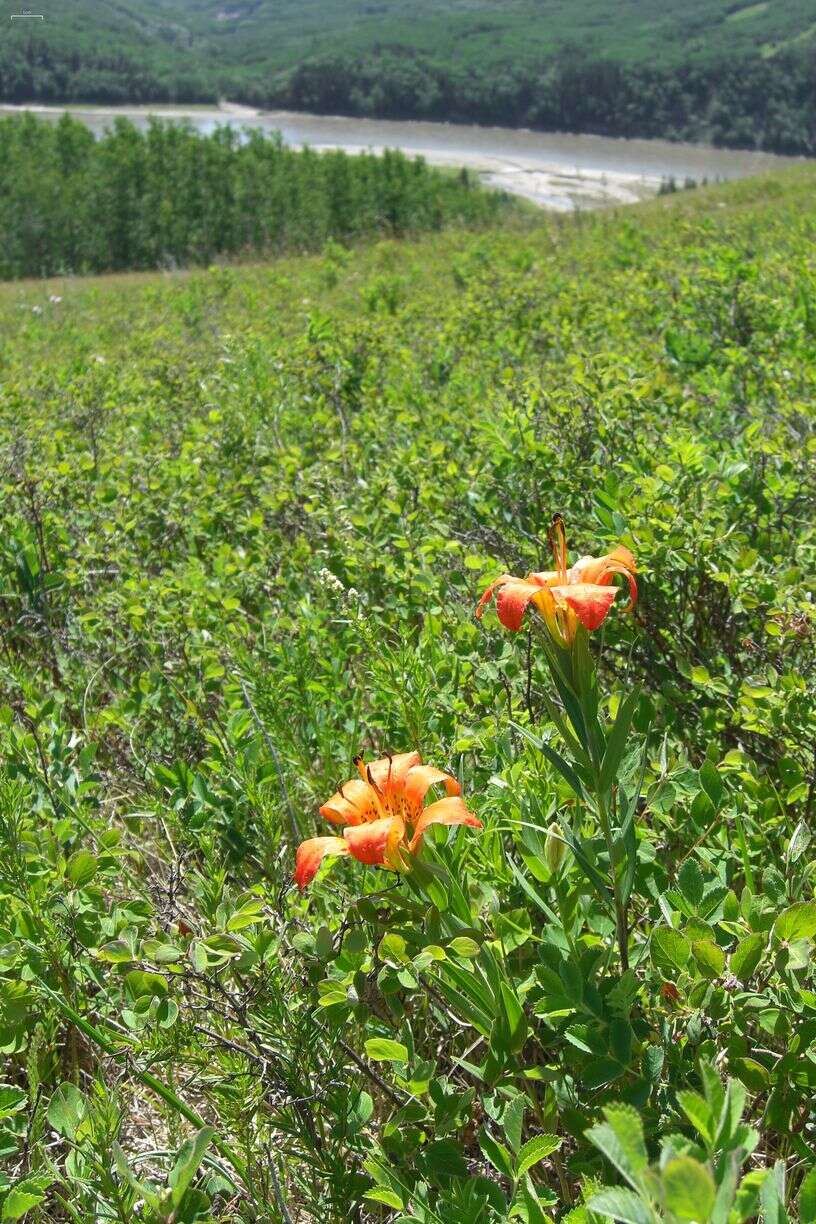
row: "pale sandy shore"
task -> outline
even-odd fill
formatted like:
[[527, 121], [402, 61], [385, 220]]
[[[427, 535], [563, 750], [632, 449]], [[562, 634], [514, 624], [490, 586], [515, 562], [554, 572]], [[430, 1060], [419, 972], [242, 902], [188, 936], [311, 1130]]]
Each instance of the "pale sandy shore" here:
[[224, 101], [218, 106], [50, 106], [44, 105], [0, 106], [0, 115], [27, 111], [54, 119], [67, 110], [99, 133], [118, 115], [144, 126], [151, 115], [166, 119], [188, 121], [204, 133], [221, 124], [280, 132], [287, 145], [325, 150], [340, 149], [352, 153], [400, 148], [407, 156], [421, 156], [434, 165], [467, 168], [480, 176], [484, 184], [522, 197], [545, 209], [561, 212], [636, 202], [655, 194], [669, 176], [679, 181], [743, 177], [798, 160], [770, 155], [656, 141], [633, 140], [415, 121], [356, 119], [278, 111], [266, 112]]

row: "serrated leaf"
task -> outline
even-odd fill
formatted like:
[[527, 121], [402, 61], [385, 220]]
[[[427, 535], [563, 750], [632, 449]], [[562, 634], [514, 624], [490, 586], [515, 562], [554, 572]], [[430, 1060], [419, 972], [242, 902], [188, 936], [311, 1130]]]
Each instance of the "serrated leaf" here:
[[517, 1180], [524, 1176], [533, 1166], [550, 1155], [561, 1146], [562, 1140], [553, 1134], [545, 1134], [534, 1137], [526, 1142], [519, 1152], [515, 1176]]
[[651, 957], [656, 969], [664, 976], [671, 977], [686, 966], [691, 954], [691, 946], [688, 940], [679, 932], [669, 926], [659, 926], [652, 931], [650, 945]]
[[715, 1203], [716, 1189], [713, 1178], [707, 1167], [688, 1155], [682, 1155], [670, 1161], [662, 1171], [662, 1181], [666, 1208], [681, 1220], [692, 1221], [696, 1224], [707, 1224]]
[[392, 1189], [386, 1187], [378, 1186], [367, 1191], [363, 1194], [364, 1199], [391, 1207], [398, 1210], [402, 1209], [404, 1205], [402, 1198]]
[[35, 1181], [23, 1181], [14, 1186], [8, 1193], [3, 1204], [0, 1220], [4, 1221], [16, 1221], [43, 1202], [45, 1196], [43, 1187]]
[[639, 1177], [648, 1163], [646, 1152], [642, 1123], [636, 1111], [631, 1107], [622, 1104], [608, 1107], [606, 1111], [607, 1121], [597, 1124], [585, 1132], [586, 1138], [596, 1146], [606, 1158], [633, 1187], [637, 1188]]
[[521, 1138], [525, 1111], [528, 1102], [524, 1095], [520, 1093], [508, 1102], [502, 1117], [502, 1129], [513, 1153], [517, 1155], [521, 1145]]
[[677, 1102], [686, 1116], [707, 1144], [712, 1144], [714, 1137], [715, 1118], [710, 1107], [704, 1098], [694, 1091], [688, 1090], [682, 1090], [677, 1092]]
[[687, 859], [679, 870], [677, 879], [679, 888], [683, 896], [693, 908], [697, 908], [702, 900], [704, 889], [703, 877], [699, 867], [695, 860]]
[[602, 1191], [591, 1198], [588, 1205], [590, 1211], [619, 1221], [623, 1224], [653, 1224], [654, 1217], [647, 1204], [632, 1191], [622, 1188], [610, 1188]]

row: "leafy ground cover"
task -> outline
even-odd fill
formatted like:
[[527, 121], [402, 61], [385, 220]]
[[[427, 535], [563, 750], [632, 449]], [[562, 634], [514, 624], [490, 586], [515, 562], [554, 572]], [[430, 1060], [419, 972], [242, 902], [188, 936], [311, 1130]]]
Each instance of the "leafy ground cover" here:
[[[0, 1037], [5, 1057], [1, 1091], [2, 1218], [38, 1220], [528, 1222], [814, 1220], [816, 994], [813, 977], [814, 635], [814, 173], [683, 193], [626, 212], [430, 238], [194, 274], [6, 285], [0, 292], [0, 763]], [[317, 811], [356, 769], [388, 752], [415, 752], [448, 775], [481, 828], [428, 828], [415, 856], [389, 843], [400, 873], [331, 856], [302, 892], [292, 882], [298, 844], [331, 831]], [[638, 603], [630, 616], [617, 606], [589, 636], [562, 611], [558, 640], [530, 607], [517, 634], [475, 604], [492, 579], [547, 569], [552, 513], [564, 515], [571, 558], [624, 546], [637, 558]]]

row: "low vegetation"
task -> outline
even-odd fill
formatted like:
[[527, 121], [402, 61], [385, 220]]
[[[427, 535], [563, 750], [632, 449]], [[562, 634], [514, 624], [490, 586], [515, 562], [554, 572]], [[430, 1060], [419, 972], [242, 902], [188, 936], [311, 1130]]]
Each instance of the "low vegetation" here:
[[[324, 251], [259, 267], [4, 286], [0, 292], [0, 998], [3, 1219], [39, 1221], [474, 1224], [619, 1221], [715, 1224], [816, 1219], [814, 800], [814, 576], [816, 560], [814, 175], [808, 171], [675, 195], [627, 211]], [[478, 620], [476, 602], [495, 578], [551, 569], [558, 579], [499, 586]], [[437, 816], [470, 815], [465, 828], [418, 824], [423, 789]], [[564, 521], [571, 563], [583, 553], [613, 561], [568, 572], [561, 547]], [[433, 770], [405, 783], [407, 762], [384, 754], [418, 753]], [[301, 850], [301, 841], [333, 835], [322, 865]], [[637, 602], [614, 592], [636, 566]]]

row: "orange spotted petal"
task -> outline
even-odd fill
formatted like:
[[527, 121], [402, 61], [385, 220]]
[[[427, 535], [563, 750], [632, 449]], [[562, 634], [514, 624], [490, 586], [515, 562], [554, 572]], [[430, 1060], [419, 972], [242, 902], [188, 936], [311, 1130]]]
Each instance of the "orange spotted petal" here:
[[598, 584], [579, 582], [551, 588], [552, 592], [558, 603], [565, 605], [573, 610], [581, 624], [589, 631], [599, 628], [605, 619], [616, 596], [617, 589]]
[[418, 846], [427, 827], [432, 824], [457, 825], [467, 825], [474, 828], [481, 828], [482, 824], [476, 816], [472, 814], [460, 797], [449, 796], [428, 806], [423, 812], [416, 825], [411, 844], [412, 852]]
[[399, 817], [391, 816], [365, 824], [349, 827], [344, 832], [349, 851], [358, 861], [368, 865], [391, 866], [395, 857], [397, 847], [404, 834], [404, 823]]
[[382, 816], [382, 809], [377, 794], [369, 784], [361, 779], [353, 779], [346, 783], [319, 810], [321, 815], [333, 824], [353, 826], [376, 820]]
[[303, 842], [298, 848], [296, 854], [296, 867], [294, 875], [295, 882], [302, 891], [314, 877], [324, 857], [328, 855], [346, 855], [350, 852], [345, 838], [327, 836], [314, 838]]
[[382, 793], [390, 798], [401, 794], [408, 772], [414, 767], [421, 763], [421, 756], [419, 752], [413, 751], [382, 758], [367, 765], [360, 763], [361, 772], [365, 771], [365, 777], [370, 776], [373, 783]]
[[461, 789], [457, 780], [444, 771], [433, 766], [423, 765], [417, 765], [410, 769], [406, 777], [403, 796], [407, 812], [410, 819], [416, 819], [420, 812], [428, 790], [435, 784], [444, 783], [448, 796], [454, 796], [459, 795]]

